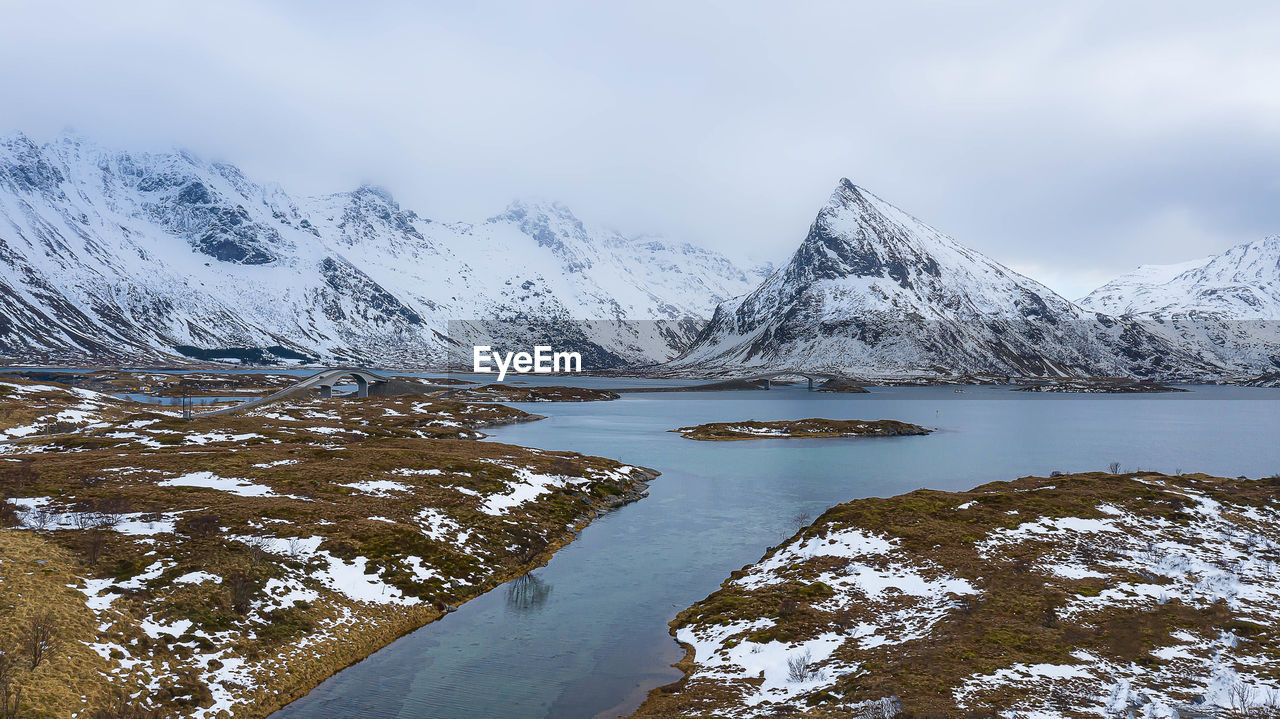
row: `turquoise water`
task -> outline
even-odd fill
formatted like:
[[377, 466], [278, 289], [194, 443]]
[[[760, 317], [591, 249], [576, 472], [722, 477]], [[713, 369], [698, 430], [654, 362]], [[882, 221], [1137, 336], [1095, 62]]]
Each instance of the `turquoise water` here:
[[[543, 421], [491, 430], [491, 441], [596, 454], [661, 470], [647, 497], [597, 520], [545, 567], [463, 605], [457, 612], [404, 638], [336, 676], [274, 716], [279, 719], [344, 717], [463, 718], [613, 717], [633, 710], [649, 689], [679, 677], [670, 666], [682, 653], [667, 633], [667, 623], [681, 609], [713, 592], [725, 577], [795, 531], [797, 514], [817, 515], [834, 504], [859, 497], [892, 495], [922, 487], [960, 491], [988, 481], [1052, 472], [1099, 470], [1116, 460], [1122, 467], [1257, 477], [1280, 473], [1280, 390], [1200, 386], [1190, 393], [1154, 395], [1070, 395], [1017, 393], [1001, 387], [969, 388], [961, 395], [946, 387], [884, 388], [863, 396], [807, 393], [802, 386], [755, 392], [626, 395], [616, 402], [516, 405], [549, 417]], [[898, 419], [938, 428], [932, 436], [895, 438], [694, 442], [666, 430], [707, 421], [812, 417]], [[635, 386], [635, 379], [577, 379], [592, 386]]]

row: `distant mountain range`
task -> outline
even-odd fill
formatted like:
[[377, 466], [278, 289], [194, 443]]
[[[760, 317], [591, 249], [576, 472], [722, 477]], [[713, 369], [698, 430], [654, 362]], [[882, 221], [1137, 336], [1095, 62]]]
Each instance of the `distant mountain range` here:
[[1162, 377], [1203, 374], [1214, 369], [1174, 341], [1147, 330], [1136, 320], [1091, 312], [1064, 299], [1046, 287], [966, 247], [851, 182], [842, 179], [788, 264], [776, 271], [751, 293], [721, 304], [700, 337], [674, 364], [680, 367], [734, 366], [824, 369], [867, 379], [972, 375], [1027, 376], [1117, 376]]
[[1280, 370], [1280, 237], [1275, 236], [1236, 246], [1221, 254], [1190, 262], [1163, 266], [1149, 265], [1111, 281], [1078, 301], [1081, 306], [1089, 310], [1139, 320], [1145, 328], [1164, 337], [1195, 354], [1202, 361], [1225, 373], [1275, 373]]
[[829, 370], [867, 379], [990, 376], [1121, 376], [1164, 379], [1245, 379], [1280, 371], [1280, 238], [1264, 239], [1204, 260], [1167, 267], [1148, 266], [1116, 279], [1076, 303], [974, 251], [845, 179], [840, 182], [788, 263], [778, 268], [741, 265], [716, 252], [659, 238], [626, 236], [582, 223], [563, 205], [518, 202], [481, 223], [438, 222], [401, 207], [386, 191], [372, 186], [323, 197], [292, 197], [276, 186], [253, 183], [232, 165], [206, 162], [186, 153], [140, 154], [108, 150], [71, 135], [40, 146], [20, 134], [0, 142], [0, 358], [29, 364], [160, 363], [182, 360], [281, 361], [415, 367], [467, 362], [473, 340], [510, 345], [538, 341], [583, 351], [589, 368], [661, 364], [664, 370], [728, 374], [749, 368]]
[[399, 205], [387, 191], [372, 186], [321, 197], [291, 197], [278, 187], [254, 183], [233, 165], [205, 162], [187, 153], [139, 154], [108, 150], [71, 135], [41, 146], [20, 135], [0, 141], [0, 356], [25, 363], [162, 362], [177, 358], [360, 363], [381, 366], [438, 366], [466, 339], [488, 333], [552, 338], [567, 348], [581, 349], [593, 367], [666, 360], [688, 345], [718, 302], [754, 288], [766, 270], [745, 269], [715, 252], [654, 237], [629, 237], [584, 224], [562, 205], [516, 203], [480, 224], [435, 222]]

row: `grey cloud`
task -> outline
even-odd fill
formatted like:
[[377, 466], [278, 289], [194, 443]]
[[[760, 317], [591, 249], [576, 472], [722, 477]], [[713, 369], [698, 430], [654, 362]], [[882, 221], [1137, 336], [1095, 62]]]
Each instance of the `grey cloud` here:
[[847, 176], [972, 246], [1017, 267], [1044, 269], [1049, 284], [1074, 297], [1096, 280], [1143, 263], [1186, 260], [1280, 230], [1276, 170], [1280, 147], [1278, 6], [1259, 2], [1222, 7], [1191, 3], [971, 3], [959, 4], [668, 2], [640, 3], [249, 3], [206, 4], [16, 2], [5, 9], [6, 42], [0, 45], [0, 130], [23, 130], [40, 140], [69, 125], [106, 143], [153, 150], [176, 144], [241, 165], [255, 177], [278, 180], [293, 192], [331, 192], [369, 180], [392, 188], [404, 205], [446, 219], [485, 216], [519, 195], [561, 199], [583, 216], [631, 232], [662, 232], [724, 249], [780, 258], [792, 249], [839, 177]]

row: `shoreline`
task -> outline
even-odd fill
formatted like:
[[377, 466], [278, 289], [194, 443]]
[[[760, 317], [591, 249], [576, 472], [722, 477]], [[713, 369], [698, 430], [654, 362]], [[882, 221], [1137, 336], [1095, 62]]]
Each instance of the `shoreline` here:
[[266, 711], [259, 711], [260, 706], [250, 706], [251, 711], [241, 711], [234, 714], [237, 719], [266, 719], [294, 704], [334, 677], [400, 640], [443, 619], [469, 602], [493, 591], [509, 582], [547, 565], [556, 554], [576, 540], [578, 534], [600, 517], [647, 496], [649, 483], [661, 475], [660, 471], [645, 467], [635, 466], [635, 472], [646, 475], [644, 479], [638, 480], [634, 489], [607, 502], [601, 507], [579, 516], [570, 530], [518, 571], [487, 581], [481, 589], [461, 602], [442, 611], [430, 608], [434, 615], [424, 621], [407, 620], [403, 626], [388, 628], [383, 634], [390, 635], [386, 640], [375, 639], [366, 646], [353, 652], [353, 656], [336, 670], [325, 675], [321, 679], [290, 691], [286, 700], [274, 704]]
[[[1280, 599], [1267, 558], [1280, 543], [1280, 518], [1272, 498], [1277, 476], [1253, 479], [1137, 471], [1125, 473], [1089, 472], [988, 482], [963, 491], [917, 490], [883, 498], [869, 497], [836, 504], [756, 560], [728, 573], [716, 591], [682, 609], [669, 623], [669, 635], [685, 652], [672, 666], [683, 676], [649, 691], [628, 719], [654, 719], [687, 713], [810, 717], [855, 716], [889, 707], [908, 716], [1017, 710], [1032, 713], [1063, 705], [1064, 696], [1091, 708], [1112, 689], [1156, 712], [1206, 703], [1207, 707], [1235, 707], [1231, 686], [1267, 687], [1275, 673], [1231, 668], [1273, 666], [1279, 649], [1263, 630]], [[1068, 667], [1074, 680], [1061, 686], [1047, 680]], [[1043, 668], [1021, 676], [1017, 668]], [[1249, 547], [1257, 557], [1238, 559]], [[1215, 652], [1227, 654], [1220, 668]]]
[[[98, 436], [128, 424], [136, 432], [94, 445], [79, 443], [93, 452], [61, 452], [43, 445], [64, 441], [64, 435], [29, 434], [12, 438], [9, 444], [31, 445], [23, 454], [40, 460], [31, 486], [16, 485], [17, 506], [37, 507], [50, 502], [103, 501], [102, 496], [118, 498], [124, 524], [132, 526], [133, 508], [155, 513], [155, 523], [126, 530], [113, 526], [88, 530], [66, 519], [63, 507], [49, 519], [32, 519], [32, 508], [10, 514], [2, 531], [23, 546], [62, 547], [60, 570], [74, 578], [67, 600], [76, 611], [92, 613], [94, 627], [67, 641], [112, 649], [109, 654], [93, 655], [92, 688], [83, 692], [88, 707], [105, 706], [119, 690], [151, 675], [164, 682], [161, 696], [153, 689], [137, 703], [193, 716], [261, 719], [302, 698], [329, 679], [403, 637], [444, 617], [460, 606], [546, 564], [598, 517], [645, 497], [659, 471], [602, 457], [543, 450], [504, 443], [479, 442], [486, 428], [541, 420], [546, 417], [505, 406], [414, 398], [375, 398], [368, 403], [301, 402], [265, 417], [240, 416], [211, 423], [204, 419], [189, 424], [145, 404], [87, 394], [72, 387], [23, 384], [8, 385], [11, 403], [24, 409], [38, 396], [41, 410], [17, 416], [15, 421], [39, 424], [38, 413], [58, 412], [64, 405], [78, 408]], [[396, 497], [341, 482], [345, 479], [365, 481], [364, 471], [387, 474], [387, 465], [445, 467], [446, 475], [467, 478], [462, 488], [490, 485], [482, 497], [504, 497], [520, 484], [510, 470], [589, 478], [588, 484], [569, 484], [529, 507], [533, 539], [503, 540], [468, 569], [438, 562], [419, 547], [387, 551], [379, 538], [399, 535], [383, 534], [385, 521], [397, 528], [385, 532], [422, 531], [413, 520], [413, 499], [436, 496], [457, 483], [410, 482], [395, 488]], [[366, 579], [397, 592], [397, 582], [416, 582], [421, 594], [400, 586], [407, 597], [426, 601], [403, 603], [356, 596], [334, 585], [309, 585], [322, 591], [291, 608], [287, 597], [280, 614], [273, 609], [282, 593], [254, 589], [253, 609], [229, 611], [220, 588], [213, 590], [211, 612], [224, 612], [241, 635], [219, 640], [198, 617], [193, 630], [187, 610], [166, 614], [166, 607], [203, 606], [210, 597], [180, 581], [152, 585], [157, 574], [195, 570], [194, 577], [210, 577], [220, 585], [239, 568], [254, 573], [258, 582], [278, 580], [288, 586], [292, 572], [301, 571], [300, 581], [311, 582], [317, 575], [309, 559], [297, 560], [290, 547], [288, 558], [263, 560], [263, 545], [231, 540], [263, 534], [269, 537], [323, 536], [331, 544], [330, 566], [357, 568], [357, 586]], [[201, 453], [219, 452], [216, 474], [252, 478], [226, 480], [239, 485], [177, 490], [165, 482], [127, 480], [66, 485], [61, 478], [94, 475], [100, 463], [133, 467], [132, 473], [158, 471], [180, 476], [192, 463], [184, 436], [193, 435]], [[104, 565], [80, 555], [89, 530], [106, 537], [105, 550], [126, 558], [159, 548], [160, 555], [134, 565], [125, 579], [104, 574]], [[453, 590], [439, 591], [395, 569], [407, 554], [419, 554], [448, 577], [473, 575], [472, 582], [451, 582]], [[182, 513], [217, 503], [218, 529], [196, 541]], [[502, 537], [489, 522], [462, 523], [471, 539], [448, 539], [457, 546], [479, 546]], [[264, 639], [254, 633], [269, 630], [290, 611], [303, 613], [298, 621], [307, 628], [284, 639]], [[357, 462], [352, 468], [319, 464], [310, 473], [270, 468], [318, 461], [340, 449], [342, 462]], [[76, 708], [53, 695], [33, 694], [29, 700], [60, 713]], [[180, 695], [167, 690], [178, 675], [197, 681], [198, 690]], [[161, 638], [156, 632], [171, 634], [173, 649], [154, 654], [147, 643]], [[303, 528], [278, 534], [262, 528], [264, 522], [282, 521]], [[119, 651], [144, 659], [141, 672], [120, 663]], [[198, 665], [190, 662], [192, 642], [215, 641], [194, 654], [211, 658]], [[351, 529], [333, 533], [319, 528], [336, 520], [354, 522]], [[353, 432], [341, 446], [332, 446], [331, 436], [342, 427]], [[220, 449], [215, 443], [252, 437], [259, 441]], [[144, 503], [152, 486], [165, 487], [152, 506]], [[58, 666], [76, 678], [84, 667]], [[374, 416], [386, 418], [374, 430], [366, 429]], [[136, 587], [124, 587], [135, 576], [144, 577]], [[316, 514], [292, 514], [324, 505]], [[9, 494], [0, 486], [0, 501], [7, 502]], [[469, 471], [449, 469], [458, 461]], [[408, 506], [403, 517], [392, 506]], [[218, 673], [228, 664], [236, 674]], [[258, 560], [247, 550], [259, 546]], [[427, 469], [422, 475], [440, 474], [439, 469]], [[452, 507], [427, 501], [426, 507]], [[229, 494], [207, 495], [212, 488]], [[378, 568], [371, 575], [365, 562]], [[463, 492], [461, 501], [475, 503]], [[7, 556], [0, 568], [12, 566]], [[495, 513], [481, 510], [480, 519]], [[441, 541], [429, 532], [428, 541]], [[421, 401], [434, 403], [423, 410]]]
[[[836, 373], [847, 381], [866, 387], [941, 386], [971, 387], [990, 386], [1031, 387], [1059, 381], [1077, 381], [1107, 383], [1119, 381], [1133, 385], [1156, 384], [1256, 387], [1274, 386], [1280, 379], [1274, 374], [1235, 374], [1149, 378], [1125, 377], [1062, 377], [970, 374], [953, 376], [908, 374], [872, 376]], [[209, 363], [138, 365], [79, 363], [9, 364], [0, 363], [0, 374], [43, 371], [82, 374], [114, 371], [132, 373], [189, 373], [202, 372], [240, 374], [282, 374], [311, 373], [347, 367], [366, 367], [362, 365], [312, 364], [284, 365], [229, 365]], [[760, 375], [760, 367], [743, 367], [733, 372], [717, 369], [702, 371], [656, 369], [656, 365], [647, 367], [591, 370], [574, 373], [552, 373], [532, 375], [513, 374], [502, 384], [513, 384], [522, 378], [532, 376], [551, 378], [634, 379], [641, 381], [684, 381], [708, 383], [710, 389], [763, 389], [751, 378]], [[430, 374], [448, 377], [456, 375], [476, 375], [470, 368], [422, 366], [376, 367], [368, 366], [368, 370], [392, 376]], [[703, 384], [690, 387], [624, 388], [610, 390], [623, 393], [642, 392], [694, 391]]]

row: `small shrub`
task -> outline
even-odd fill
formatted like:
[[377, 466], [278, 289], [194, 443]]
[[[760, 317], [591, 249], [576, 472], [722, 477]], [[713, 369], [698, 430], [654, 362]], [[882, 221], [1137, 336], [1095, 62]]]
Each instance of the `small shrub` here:
[[95, 503], [87, 500], [75, 504], [72, 508], [71, 520], [73, 525], [77, 530], [84, 531], [94, 530], [108, 525], [109, 519], [97, 512]]
[[34, 530], [42, 531], [50, 526], [58, 515], [53, 508], [47, 505], [43, 505], [28, 513], [26, 523]]
[[16, 684], [16, 675], [18, 667], [18, 660], [12, 653], [0, 648], [0, 719], [11, 719], [17, 717], [21, 709], [21, 690]]
[[17, 508], [0, 495], [0, 527], [16, 526], [21, 522]]
[[31, 670], [36, 670], [56, 644], [57, 635], [56, 628], [56, 622], [50, 614], [47, 613], [33, 616], [29, 621], [26, 634], [23, 641], [23, 648]]
[[805, 528], [811, 521], [811, 515], [807, 512], [802, 511], [795, 514], [792, 518], [792, 523], [795, 527], [797, 532]]
[[127, 498], [119, 496], [99, 500], [95, 506], [96, 511], [102, 516], [105, 526], [112, 527], [118, 526], [125, 516], [133, 510], [132, 502]]
[[802, 682], [821, 677], [822, 672], [813, 666], [811, 653], [808, 649], [788, 656], [788, 680], [794, 682]]
[[85, 533], [81, 541], [81, 548], [89, 566], [96, 566], [106, 546], [106, 537], [104, 532], [95, 529]]
[[252, 537], [245, 545], [245, 550], [252, 564], [257, 565], [263, 561], [268, 553], [266, 545], [263, 539], [259, 537]]
[[257, 584], [252, 577], [243, 572], [235, 572], [227, 579], [226, 583], [231, 595], [231, 608], [240, 615], [247, 615], [252, 608], [252, 602], [258, 592]]

